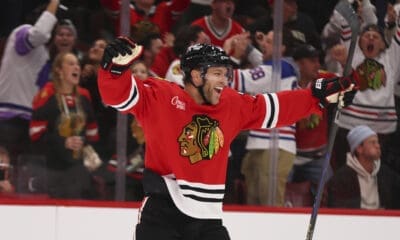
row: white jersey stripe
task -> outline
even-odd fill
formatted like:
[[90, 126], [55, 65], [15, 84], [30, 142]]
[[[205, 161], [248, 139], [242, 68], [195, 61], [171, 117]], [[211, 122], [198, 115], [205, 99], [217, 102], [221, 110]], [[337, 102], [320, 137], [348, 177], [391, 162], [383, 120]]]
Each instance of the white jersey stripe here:
[[167, 175], [162, 177], [164, 178], [166, 184], [170, 195], [178, 209], [187, 215], [195, 218], [206, 219], [222, 219], [222, 204], [224, 193], [224, 185], [218, 184], [206, 184], [175, 179], [173, 175]]
[[263, 94], [264, 97], [266, 102], [266, 115], [262, 126], [265, 127], [269, 128], [273, 128], [276, 127], [277, 122], [279, 114], [279, 102], [276, 94], [274, 93], [270, 93], [272, 94]]
[[200, 188], [212, 190], [214, 189], [217, 190], [224, 190], [225, 186], [224, 184], [216, 184], [210, 185], [212, 184], [207, 184], [195, 182], [191, 182], [183, 180], [177, 180], [178, 184], [181, 185], [186, 185], [191, 186], [196, 188]]
[[139, 92], [137, 88], [137, 84], [136, 83], [133, 75], [132, 74], [131, 79], [132, 83], [129, 95], [127, 99], [121, 103], [116, 105], [109, 105], [121, 111], [125, 111], [130, 109], [135, 105], [136, 105], [139, 99]]

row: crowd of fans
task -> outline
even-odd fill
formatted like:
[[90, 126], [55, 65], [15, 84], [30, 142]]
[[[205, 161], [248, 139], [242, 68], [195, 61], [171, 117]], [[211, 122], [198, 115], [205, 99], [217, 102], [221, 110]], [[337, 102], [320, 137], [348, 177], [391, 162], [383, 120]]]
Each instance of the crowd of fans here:
[[[103, 104], [97, 85], [97, 74], [106, 44], [121, 32], [121, 0], [94, 0], [80, 1], [38, 0], [25, 5], [18, 1], [3, 8], [4, 14], [0, 14], [4, 18], [0, 41], [0, 197], [39, 196], [47, 198], [74, 199], [113, 200], [116, 186], [117, 158], [117, 111]], [[327, 152], [329, 129], [332, 124], [338, 124], [339, 128], [328, 171], [325, 206], [371, 209], [400, 208], [400, 151], [396, 145], [400, 140], [400, 72], [398, 67], [400, 52], [399, 4], [395, 1], [349, 0], [362, 23], [352, 64], [353, 74], [360, 80], [360, 89], [354, 93], [354, 101], [335, 118], [335, 106], [325, 108], [322, 115], [312, 115], [291, 126], [282, 127], [276, 131], [256, 129], [241, 133], [232, 144], [227, 177], [226, 203], [278, 206], [311, 206]], [[225, 0], [170, 0], [130, 0], [130, 37], [143, 46], [143, 57], [131, 66], [132, 74], [144, 81], [148, 76], [160, 77], [160, 81], [170, 81], [182, 86], [182, 73], [180, 69], [180, 57], [190, 45], [197, 43], [210, 43], [225, 49], [235, 66], [230, 87], [249, 94], [286, 90], [306, 88], [318, 78], [329, 78], [342, 75], [352, 34], [346, 21], [334, 8], [337, 1], [283, 0], [283, 14], [281, 76], [278, 84], [273, 84], [273, 15], [275, 0], [255, 0], [245, 1]], [[138, 201], [144, 197], [140, 178], [144, 167], [145, 136], [139, 122], [129, 115], [126, 128], [128, 132], [127, 140], [125, 200]]]

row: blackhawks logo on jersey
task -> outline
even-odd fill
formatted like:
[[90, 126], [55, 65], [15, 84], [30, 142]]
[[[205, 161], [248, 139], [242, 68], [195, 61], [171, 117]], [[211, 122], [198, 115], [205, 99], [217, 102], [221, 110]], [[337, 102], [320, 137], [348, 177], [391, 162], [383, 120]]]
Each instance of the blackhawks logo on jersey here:
[[386, 86], [386, 73], [383, 65], [375, 60], [374, 59], [366, 58], [356, 69], [357, 73], [358, 73], [360, 85], [359, 88], [360, 91], [363, 91], [367, 89], [377, 90], [383, 86]]
[[221, 130], [218, 126], [219, 124], [217, 120], [212, 119], [205, 115], [194, 115], [191, 122], [186, 125], [183, 129], [181, 135], [177, 138], [180, 146], [180, 154], [185, 157], [188, 157], [192, 164], [196, 163], [202, 160], [208, 160], [212, 158], [223, 146], [224, 142], [224, 138]]

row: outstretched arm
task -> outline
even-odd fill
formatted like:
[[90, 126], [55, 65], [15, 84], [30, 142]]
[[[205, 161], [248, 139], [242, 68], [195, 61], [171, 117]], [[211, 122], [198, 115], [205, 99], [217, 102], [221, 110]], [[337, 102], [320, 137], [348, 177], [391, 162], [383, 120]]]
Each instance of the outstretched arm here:
[[117, 39], [108, 45], [104, 51], [103, 58], [101, 64], [101, 69], [99, 69], [98, 78], [99, 90], [104, 103], [113, 107], [120, 111], [127, 111], [137, 102], [138, 98], [137, 88], [133, 86], [136, 84], [135, 80], [128, 67], [142, 54], [142, 46], [136, 44], [130, 39], [126, 37], [118, 37]]
[[29, 53], [33, 49], [39, 46], [46, 44], [51, 37], [51, 33], [57, 21], [55, 14], [58, 8], [59, 0], [51, 0], [48, 5], [46, 11], [44, 11], [34, 25], [35, 26], [31, 26], [27, 25], [19, 29], [16, 34], [15, 43], [15, 48], [16, 52], [20, 55], [25, 55]]

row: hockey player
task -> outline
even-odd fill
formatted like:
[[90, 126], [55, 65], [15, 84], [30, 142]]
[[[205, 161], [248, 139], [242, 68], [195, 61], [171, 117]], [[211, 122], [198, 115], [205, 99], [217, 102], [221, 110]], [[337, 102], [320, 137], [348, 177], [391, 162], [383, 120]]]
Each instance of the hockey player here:
[[184, 90], [175, 84], [152, 78], [142, 81], [136, 81], [129, 70], [129, 65], [139, 57], [143, 48], [125, 37], [120, 37], [106, 47], [103, 58], [102, 67], [99, 71], [99, 84], [100, 92], [105, 103], [123, 112], [134, 114], [144, 129], [146, 141], [145, 169], [143, 179], [143, 184], [146, 196], [141, 207], [136, 233], [136, 240], [151, 239], [202, 239], [225, 240], [231, 238], [222, 223], [222, 205], [225, 189], [225, 179], [229, 146], [236, 135], [242, 130], [252, 128], [271, 128], [290, 124], [313, 113], [319, 113], [322, 107], [332, 101], [328, 97], [352, 87], [353, 79], [346, 77], [318, 81], [308, 89], [262, 94], [251, 96], [239, 93], [227, 87], [232, 72], [231, 61], [222, 49], [208, 44], [196, 44], [190, 47], [181, 58], [181, 66], [184, 73]]

